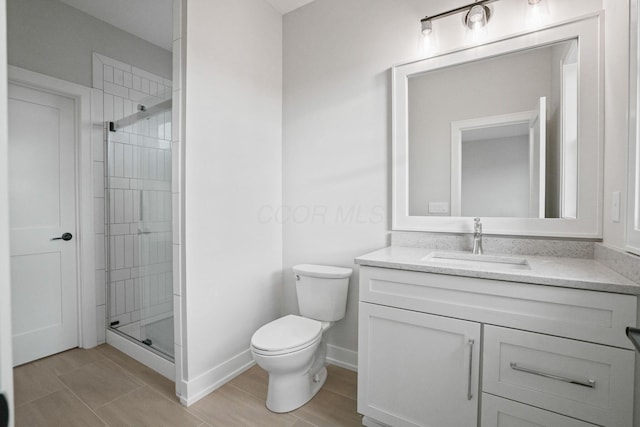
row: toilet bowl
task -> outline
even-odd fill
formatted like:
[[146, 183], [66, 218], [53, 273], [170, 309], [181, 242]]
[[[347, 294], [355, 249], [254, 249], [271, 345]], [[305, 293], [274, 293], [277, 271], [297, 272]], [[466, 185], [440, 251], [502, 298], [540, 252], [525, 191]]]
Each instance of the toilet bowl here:
[[326, 349], [325, 332], [331, 328], [334, 322], [344, 317], [348, 282], [352, 269], [312, 265], [300, 265], [293, 268], [296, 279], [296, 287], [301, 315], [288, 315], [275, 320], [259, 328], [252, 337], [250, 348], [255, 361], [260, 367], [269, 373], [269, 381], [266, 405], [269, 410], [279, 413], [292, 411], [308, 402], [321, 388], [326, 380], [327, 372], [325, 365]]
[[319, 360], [320, 354], [319, 349], [322, 343], [322, 327], [321, 322], [293, 315], [288, 315], [272, 322], [259, 329], [252, 338], [251, 349], [254, 359], [258, 365], [269, 373], [268, 391], [266, 404], [267, 408], [274, 412], [288, 412], [301, 406], [312, 398], [323, 385], [326, 374], [320, 372], [324, 366], [324, 360]]

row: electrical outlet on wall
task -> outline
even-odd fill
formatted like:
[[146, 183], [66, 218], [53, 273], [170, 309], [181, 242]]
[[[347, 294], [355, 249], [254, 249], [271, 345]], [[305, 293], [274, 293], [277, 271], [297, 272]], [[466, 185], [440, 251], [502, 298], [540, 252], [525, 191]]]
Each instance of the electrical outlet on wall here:
[[449, 212], [449, 203], [447, 202], [429, 202], [428, 207], [428, 212], [431, 214], [448, 214]]
[[611, 210], [612, 221], [616, 223], [620, 223], [620, 198], [621, 194], [620, 191], [616, 191], [612, 193], [612, 203], [611, 207], [612, 211]]

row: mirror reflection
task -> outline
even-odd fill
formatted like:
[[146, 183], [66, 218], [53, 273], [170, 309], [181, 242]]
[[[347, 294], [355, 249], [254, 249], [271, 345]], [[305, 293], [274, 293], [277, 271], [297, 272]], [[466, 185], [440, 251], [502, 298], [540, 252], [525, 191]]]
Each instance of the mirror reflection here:
[[577, 38], [544, 46], [408, 76], [408, 100], [409, 216], [515, 217], [536, 218], [577, 218], [578, 146], [578, 83]]

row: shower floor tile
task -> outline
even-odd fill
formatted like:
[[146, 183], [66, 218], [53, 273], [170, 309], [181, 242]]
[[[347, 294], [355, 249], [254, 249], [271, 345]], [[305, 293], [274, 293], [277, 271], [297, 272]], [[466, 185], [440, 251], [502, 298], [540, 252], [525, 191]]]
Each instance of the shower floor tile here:
[[361, 418], [356, 412], [356, 373], [334, 366], [328, 366], [329, 375], [326, 385], [317, 396], [301, 408], [288, 414], [275, 414], [268, 411], [265, 406], [268, 376], [261, 368], [255, 366], [188, 408], [181, 406], [176, 396], [174, 383], [107, 344], [90, 350], [75, 349], [14, 368], [16, 395], [16, 427], [29, 426], [195, 426], [202, 427], [223, 426], [238, 427], [261, 426], [310, 427], [330, 426], [336, 427], [361, 425]]

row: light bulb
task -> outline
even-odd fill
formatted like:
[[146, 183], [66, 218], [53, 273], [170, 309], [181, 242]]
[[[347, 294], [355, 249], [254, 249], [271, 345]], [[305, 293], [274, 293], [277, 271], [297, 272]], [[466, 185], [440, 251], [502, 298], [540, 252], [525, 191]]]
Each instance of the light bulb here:
[[489, 18], [488, 8], [485, 5], [477, 4], [471, 8], [467, 14], [466, 23], [468, 28], [472, 30], [478, 28], [484, 27], [486, 25]]
[[432, 28], [432, 22], [430, 19], [424, 18], [426, 19], [421, 20], [421, 31], [423, 36], [427, 36], [432, 34], [433, 29]]
[[467, 17], [467, 25], [471, 30], [476, 28], [485, 26], [487, 22], [487, 15], [485, 9], [483, 5], [474, 5], [469, 11]]
[[421, 20], [420, 48], [423, 54], [430, 55], [434, 51], [436, 47], [436, 43], [435, 34], [433, 33], [432, 22], [430, 19], [424, 18], [426, 19]]
[[537, 28], [542, 26], [546, 24], [549, 20], [549, 13], [548, 4], [547, 0], [527, 0], [527, 4], [526, 11], [525, 21], [528, 27], [533, 28]]
[[488, 7], [479, 4], [472, 7], [466, 15], [465, 22], [467, 28], [466, 33], [466, 40], [474, 44], [480, 42], [488, 36], [487, 25], [490, 14]]

